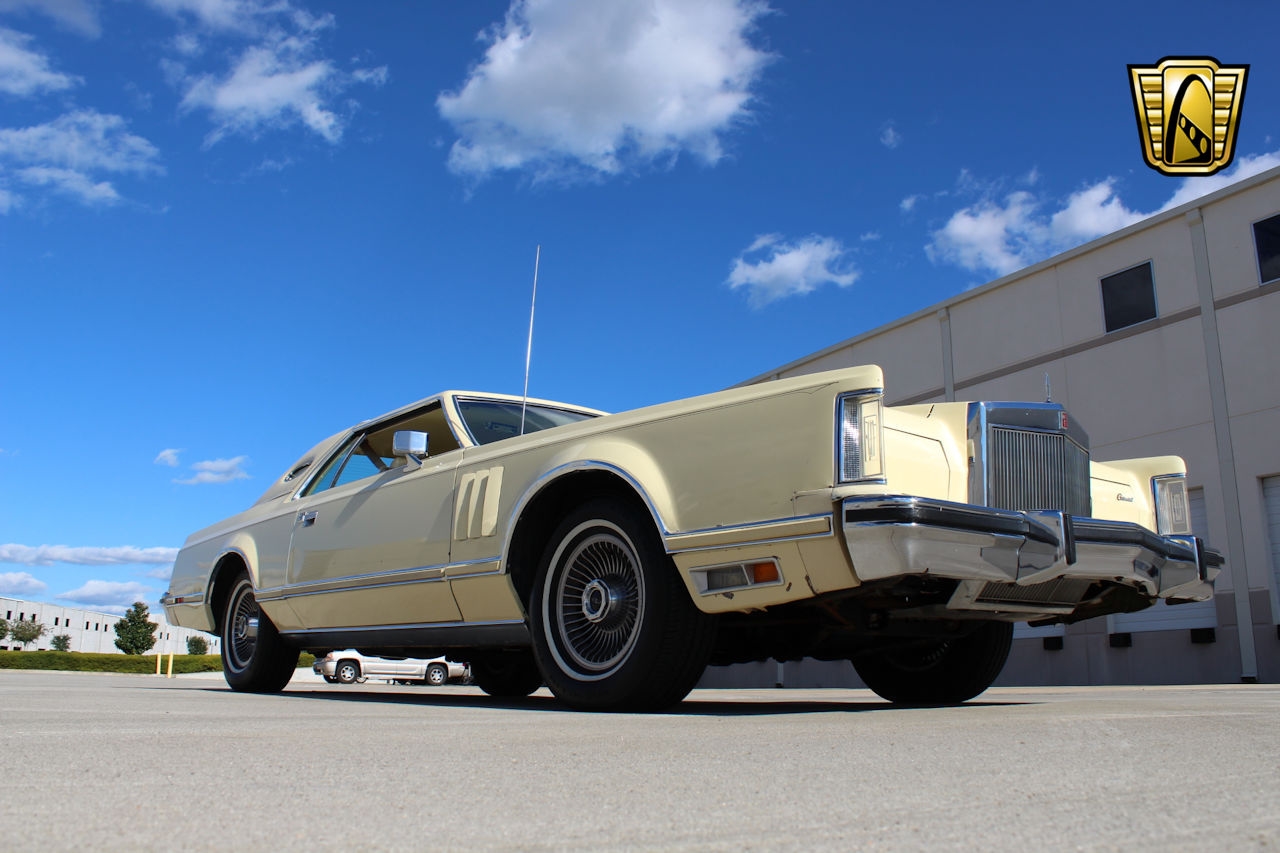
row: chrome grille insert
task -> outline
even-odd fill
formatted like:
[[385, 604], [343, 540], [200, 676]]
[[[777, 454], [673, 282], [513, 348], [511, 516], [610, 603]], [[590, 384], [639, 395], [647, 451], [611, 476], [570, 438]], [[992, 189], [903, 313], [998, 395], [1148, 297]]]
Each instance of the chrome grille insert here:
[[1091, 513], [1089, 486], [1089, 454], [1063, 434], [1023, 430], [994, 426], [990, 429], [987, 494], [988, 505], [999, 508], [1019, 510], [1054, 509], [1076, 516], [1089, 517]]
[[1077, 517], [1091, 517], [1089, 440], [1087, 434], [1057, 403], [970, 403], [968, 430], [973, 456], [970, 460], [970, 499], [973, 504], [1020, 511], [1037, 510], [1058, 510]]

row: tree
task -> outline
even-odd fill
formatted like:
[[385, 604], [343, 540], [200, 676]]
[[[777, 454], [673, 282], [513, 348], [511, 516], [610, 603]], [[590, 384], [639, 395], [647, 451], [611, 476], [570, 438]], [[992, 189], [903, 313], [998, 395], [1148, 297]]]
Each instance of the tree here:
[[126, 612], [123, 618], [115, 623], [114, 627], [117, 637], [115, 644], [124, 654], [139, 655], [151, 649], [156, 643], [155, 632], [159, 625], [148, 620], [149, 608], [145, 603], [140, 601], [134, 603]]
[[206, 655], [208, 652], [208, 643], [203, 637], [197, 636], [192, 636], [187, 639], [187, 649], [189, 655]]
[[2, 641], [8, 636], [9, 630], [9, 623], [5, 618], [0, 618], [0, 641]]
[[71, 639], [70, 635], [66, 634], [60, 634], [54, 636], [51, 641], [51, 649], [58, 651], [68, 651], [70, 647]]
[[9, 628], [9, 637], [24, 648], [29, 644], [48, 633], [48, 629], [42, 623], [32, 619], [14, 621]]

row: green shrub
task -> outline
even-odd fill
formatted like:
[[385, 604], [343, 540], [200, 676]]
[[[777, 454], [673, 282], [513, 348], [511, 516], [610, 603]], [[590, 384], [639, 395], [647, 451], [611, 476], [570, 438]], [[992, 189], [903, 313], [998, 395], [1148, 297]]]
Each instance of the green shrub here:
[[[73, 652], [43, 651], [0, 651], [0, 669], [51, 670], [148, 674], [154, 674], [156, 666], [155, 655], [137, 655]], [[173, 659], [173, 673], [184, 674], [202, 672], [220, 672], [222, 668], [220, 655], [175, 655]], [[298, 668], [311, 668], [315, 656], [305, 652], [299, 657]], [[168, 673], [168, 656], [164, 654], [161, 666], [162, 673]]]
[[[51, 670], [153, 674], [156, 666], [155, 656], [75, 652], [39, 651], [24, 652], [16, 651], [0, 651], [0, 669]], [[214, 655], [194, 656], [190, 655], [174, 655], [174, 673], [216, 672], [222, 669], [220, 656]], [[168, 660], [162, 662], [162, 672], [167, 672]]]
[[208, 654], [208, 643], [203, 637], [196, 635], [191, 635], [186, 641], [188, 655], [204, 655]]

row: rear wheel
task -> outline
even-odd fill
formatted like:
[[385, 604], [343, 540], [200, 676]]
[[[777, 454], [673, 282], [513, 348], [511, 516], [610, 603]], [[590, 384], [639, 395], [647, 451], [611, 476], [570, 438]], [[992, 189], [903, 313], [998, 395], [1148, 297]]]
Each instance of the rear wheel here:
[[532, 657], [527, 651], [519, 652], [496, 653], [475, 659], [471, 662], [471, 670], [474, 683], [487, 694], [500, 698], [521, 698], [529, 695], [543, 685], [543, 679]]
[[431, 686], [444, 686], [448, 681], [448, 668], [441, 664], [436, 663], [428, 665], [425, 675], [425, 683]]
[[569, 513], [553, 536], [540, 565], [530, 608], [535, 657], [553, 693], [569, 705], [582, 710], [623, 711], [656, 711], [681, 701], [693, 687], [707, 665], [714, 636], [716, 621], [696, 608], [648, 517], [616, 498], [599, 498]]
[[292, 678], [301, 652], [287, 645], [269, 619], [258, 606], [249, 577], [243, 570], [233, 581], [223, 616], [221, 653], [225, 680], [233, 690], [244, 692], [280, 692]]
[[871, 654], [853, 660], [853, 666], [866, 685], [883, 698], [898, 704], [956, 704], [969, 700], [986, 690], [1000, 674], [1011, 648], [1012, 623], [989, 621], [981, 623], [966, 635]]

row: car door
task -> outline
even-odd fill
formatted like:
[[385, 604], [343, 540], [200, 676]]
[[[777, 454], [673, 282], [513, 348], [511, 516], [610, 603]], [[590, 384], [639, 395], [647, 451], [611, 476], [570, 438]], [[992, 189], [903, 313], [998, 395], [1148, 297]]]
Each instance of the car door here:
[[446, 433], [435, 443], [447, 449], [417, 466], [391, 456], [391, 437], [398, 428], [416, 429], [434, 420], [429, 410], [354, 435], [326, 464], [297, 501], [289, 555], [287, 599], [306, 629], [402, 626], [458, 621], [460, 615], [444, 576], [449, 557], [455, 471], [460, 455]]

